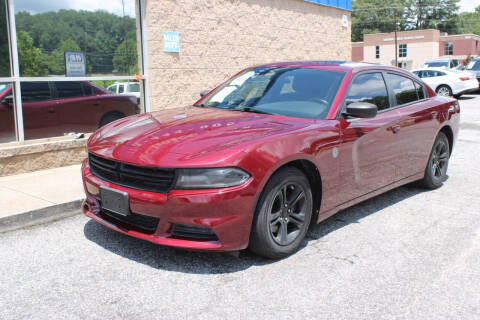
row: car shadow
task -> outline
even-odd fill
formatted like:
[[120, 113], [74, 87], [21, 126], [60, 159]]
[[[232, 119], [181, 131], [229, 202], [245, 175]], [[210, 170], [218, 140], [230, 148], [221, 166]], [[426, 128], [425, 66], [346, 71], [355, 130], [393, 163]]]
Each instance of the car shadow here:
[[[196, 252], [161, 246], [142, 240], [131, 237], [112, 230], [90, 219], [84, 226], [84, 234], [86, 238], [112, 253], [156, 269], [177, 272], [199, 274], [217, 274], [232, 273], [244, 270], [250, 267], [276, 263], [280, 261], [261, 258], [245, 250], [241, 251], [240, 256], [236, 257], [227, 253]], [[299, 250], [305, 248], [310, 240], [317, 240], [334, 231], [354, 223], [358, 223], [363, 218], [392, 205], [425, 191], [414, 184], [409, 184], [373, 198], [340, 212], [310, 229]]]

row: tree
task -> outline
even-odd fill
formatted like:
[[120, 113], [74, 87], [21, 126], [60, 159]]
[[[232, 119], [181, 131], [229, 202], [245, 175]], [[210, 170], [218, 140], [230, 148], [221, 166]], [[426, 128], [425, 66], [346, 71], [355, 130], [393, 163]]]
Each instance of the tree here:
[[0, 77], [5, 77], [10, 76], [10, 60], [8, 57], [10, 56], [8, 43], [7, 24], [6, 18], [5, 5], [0, 5], [0, 57], [2, 57], [0, 60]]
[[392, 32], [395, 30], [394, 15], [395, 11], [397, 15], [397, 31], [416, 30], [432, 28], [438, 29], [443, 32], [454, 33], [458, 31], [457, 24], [458, 0], [354, 0], [352, 5], [353, 9], [352, 20], [352, 41], [362, 41], [364, 34], [380, 32]]
[[475, 12], [463, 12], [459, 14], [458, 20], [457, 22], [460, 34], [461, 33], [471, 33], [475, 34], [480, 35], [480, 6], [478, 6], [475, 10]]
[[394, 14], [397, 13], [398, 21], [400, 26], [404, 26], [406, 22], [403, 17], [404, 0], [355, 0], [352, 4], [353, 13], [352, 14], [352, 41], [363, 41], [363, 35], [366, 34], [384, 32], [393, 32], [395, 27], [394, 22]]
[[80, 52], [81, 50], [77, 43], [71, 39], [66, 40], [61, 40], [59, 47], [54, 50], [53, 53], [46, 58], [47, 62], [48, 68], [51, 74], [60, 75], [66, 75], [65, 64], [65, 52], [70, 51], [76, 52]]
[[20, 70], [22, 76], [46, 76], [48, 73], [48, 69], [45, 65], [43, 55], [40, 49], [35, 47], [33, 44], [33, 40], [27, 32], [23, 31], [19, 31], [17, 34], [17, 39], [19, 60]]
[[461, 0], [405, 0], [405, 17], [408, 22], [405, 30], [416, 30], [433, 28], [441, 30], [442, 32], [455, 33], [458, 31], [456, 20], [458, 9], [458, 2]]
[[134, 74], [138, 73], [138, 62], [137, 45], [136, 41], [132, 40], [126, 40], [121, 43], [116, 50], [115, 55], [113, 59], [113, 64], [116, 70], [123, 73]]

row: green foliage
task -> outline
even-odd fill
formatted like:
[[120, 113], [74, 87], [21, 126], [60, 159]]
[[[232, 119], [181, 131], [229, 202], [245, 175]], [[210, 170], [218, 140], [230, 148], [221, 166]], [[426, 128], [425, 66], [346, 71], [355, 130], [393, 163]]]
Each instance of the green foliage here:
[[23, 76], [46, 76], [48, 72], [44, 65], [44, 59], [41, 50], [33, 46], [33, 40], [26, 31], [18, 31], [17, 36], [20, 69]]
[[[136, 50], [136, 23], [134, 18], [118, 16], [104, 11], [68, 10], [60, 10], [56, 12], [48, 12], [33, 15], [27, 12], [20, 12], [16, 14], [16, 22], [17, 32], [26, 32], [33, 41], [33, 46], [39, 49], [43, 55], [43, 61], [42, 68], [46, 74], [65, 74], [64, 59], [64, 51], [73, 51], [84, 52], [86, 57], [87, 74], [111, 74], [115, 68], [113, 60], [118, 47], [128, 39], [128, 43], [134, 41]], [[136, 69], [138, 58], [134, 59], [127, 58], [125, 63], [133, 63], [122, 69], [127, 71]], [[22, 71], [23, 75], [33, 75]]]
[[[475, 12], [464, 12], [459, 14], [458, 20], [457, 22], [460, 34], [461, 33], [471, 33], [475, 34], [480, 35], [480, 6], [478, 6], [475, 10]], [[480, 54], [480, 52], [477, 53]]]
[[0, 77], [5, 77], [10, 76], [9, 52], [8, 39], [7, 28], [6, 11], [4, 5], [0, 5], [0, 57], [2, 57], [0, 60]]
[[459, 30], [457, 21], [458, 3], [461, 0], [354, 0], [352, 4], [353, 11], [352, 18], [352, 41], [363, 41], [363, 34], [382, 32], [392, 32], [395, 30], [394, 15], [395, 11], [397, 15], [397, 31], [428, 29], [431, 28], [438, 29], [442, 32], [447, 32], [451, 34], [456, 34]]
[[130, 40], [123, 41], [117, 48], [115, 52], [115, 55], [113, 59], [113, 64], [116, 70], [120, 72], [130, 74], [134, 74], [138, 73], [138, 64], [137, 45], [136, 41], [128, 39]]

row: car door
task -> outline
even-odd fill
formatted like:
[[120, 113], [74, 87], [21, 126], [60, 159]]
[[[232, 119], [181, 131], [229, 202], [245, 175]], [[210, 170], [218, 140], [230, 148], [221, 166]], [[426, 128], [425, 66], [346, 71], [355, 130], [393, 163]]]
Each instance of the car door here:
[[430, 150], [429, 144], [436, 129], [435, 125], [432, 121], [432, 114], [429, 109], [433, 107], [431, 101], [426, 98], [426, 93], [423, 85], [406, 75], [392, 72], [387, 72], [386, 77], [387, 83], [390, 93], [393, 98], [393, 107], [397, 110], [399, 118], [394, 132], [396, 136], [396, 147], [401, 151], [396, 159], [396, 167], [397, 181], [425, 171], [425, 162]]
[[57, 136], [61, 134], [61, 130], [58, 126], [59, 121], [55, 106], [55, 102], [52, 98], [52, 89], [49, 82], [22, 82], [21, 85], [22, 107], [25, 139], [36, 139], [48, 137]]
[[341, 171], [342, 187], [346, 200], [353, 199], [394, 182], [396, 178], [396, 159], [401, 151], [397, 147], [397, 137], [394, 131], [398, 121], [398, 114], [396, 110], [391, 108], [391, 103], [382, 71], [375, 72], [361, 73], [353, 79], [346, 96], [343, 108], [354, 102], [368, 102], [377, 105], [379, 110], [375, 118], [352, 118], [343, 116], [340, 121], [341, 139], [342, 140], [339, 152], [339, 158]]
[[65, 132], [92, 132], [97, 128], [102, 112], [102, 107], [99, 99], [96, 94], [94, 89], [86, 82], [55, 82], [58, 106], [57, 106], [61, 122]]

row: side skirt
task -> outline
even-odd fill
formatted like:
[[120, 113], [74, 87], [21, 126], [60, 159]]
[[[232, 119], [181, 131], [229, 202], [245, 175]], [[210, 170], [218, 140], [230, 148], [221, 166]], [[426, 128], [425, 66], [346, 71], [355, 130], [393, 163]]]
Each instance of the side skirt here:
[[424, 173], [422, 172], [400, 180], [376, 190], [370, 192], [364, 195], [351, 200], [344, 203], [332, 209], [319, 213], [317, 221], [317, 224], [323, 221], [337, 213], [342, 210], [362, 202], [369, 199], [386, 192], [401, 186], [421, 179], [424, 177]]

